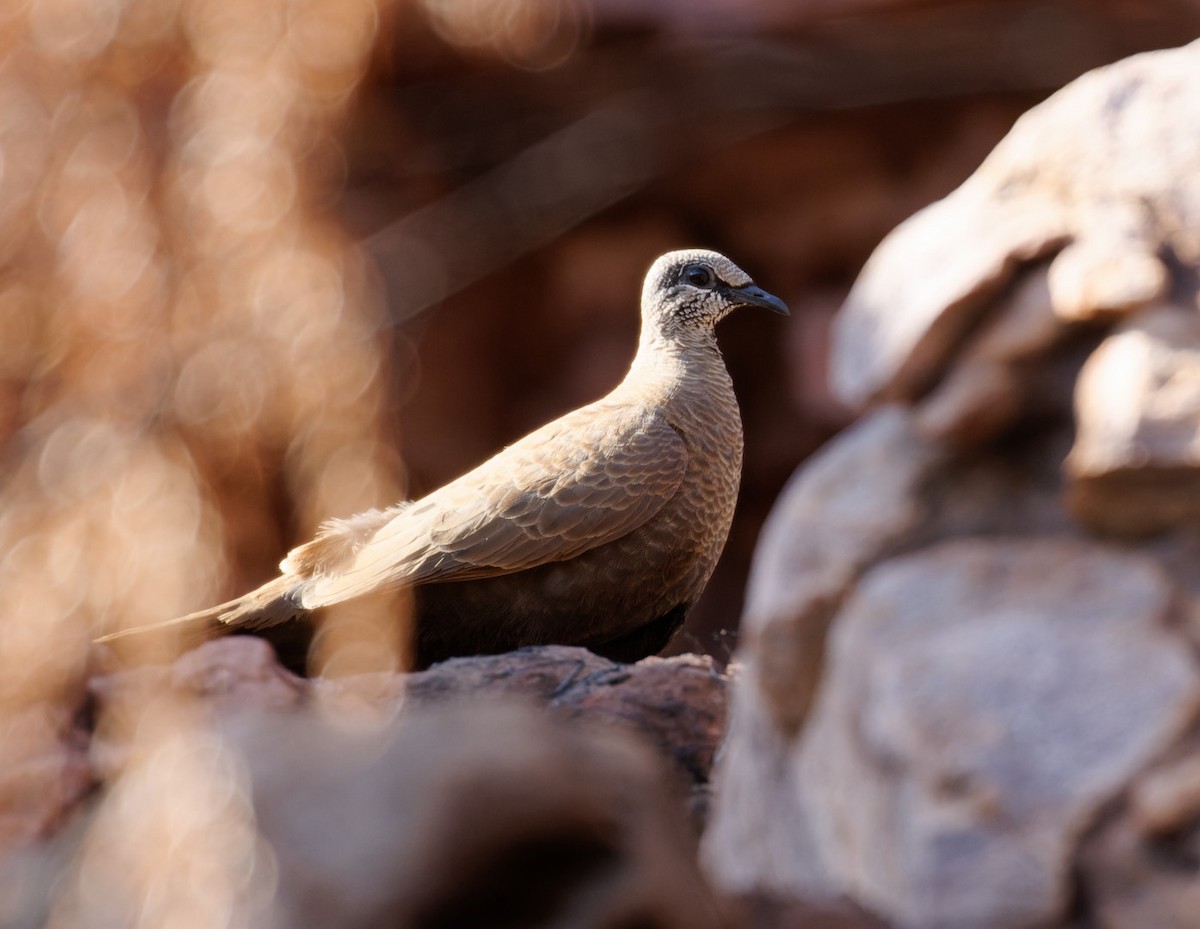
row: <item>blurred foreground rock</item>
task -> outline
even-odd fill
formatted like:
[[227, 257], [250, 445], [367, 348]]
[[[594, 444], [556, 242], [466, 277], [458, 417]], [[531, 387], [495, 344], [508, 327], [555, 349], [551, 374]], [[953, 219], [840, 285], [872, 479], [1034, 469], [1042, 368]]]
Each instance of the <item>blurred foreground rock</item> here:
[[[378, 674], [307, 680], [284, 670], [266, 641], [235, 635], [207, 643], [168, 665], [146, 665], [93, 678], [89, 716], [98, 720], [94, 735], [76, 724], [73, 791], [60, 791], [61, 752], [18, 770], [31, 797], [40, 783], [44, 802], [28, 805], [17, 838], [24, 849], [0, 866], [0, 926], [41, 926], [49, 913], [70, 926], [124, 925], [144, 909], [153, 922], [198, 906], [232, 913], [256, 926], [426, 926], [713, 927], [727, 924], [696, 864], [695, 845], [706, 807], [709, 770], [725, 724], [726, 678], [707, 657], [685, 656], [619, 665], [577, 648], [547, 647], [447, 662], [415, 675]], [[95, 783], [102, 788], [95, 802], [79, 802]]]
[[742, 628], [742, 671], [717, 781], [717, 803], [704, 848], [706, 864], [724, 890], [788, 900], [848, 896], [897, 926], [925, 929], [1008, 929], [1085, 924], [1107, 929], [1195, 927], [1200, 881], [1200, 663], [1200, 528], [1195, 493], [1200, 472], [1200, 367], [1197, 363], [1200, 266], [1200, 44], [1134, 58], [1087, 75], [1026, 115], [964, 186], [903, 224], [878, 248], [843, 307], [834, 338], [835, 383], [847, 401], [875, 406], [796, 473], [768, 521], [756, 555]]
[[238, 735], [250, 762], [255, 811], [263, 836], [275, 851], [280, 874], [276, 907], [280, 926], [428, 926], [715, 927], [723, 924], [691, 854], [689, 836], [653, 755], [622, 732], [570, 725], [502, 702], [416, 711], [393, 730], [349, 732], [302, 717], [256, 722]]
[[[716, 748], [725, 731], [727, 678], [709, 656], [684, 655], [666, 659], [652, 657], [632, 665], [617, 664], [581, 648], [561, 646], [533, 647], [505, 654], [453, 659], [414, 674], [373, 673], [336, 678], [303, 679], [282, 668], [267, 642], [252, 636], [233, 636], [209, 642], [181, 656], [173, 665], [142, 667], [94, 679], [92, 689], [101, 712], [166, 691], [196, 698], [222, 715], [323, 705], [336, 712], [376, 717], [449, 704], [501, 700], [544, 706], [559, 719], [630, 730], [656, 750], [679, 788], [686, 792], [698, 825], [707, 810], [708, 782]], [[101, 741], [93, 752], [103, 770], [121, 763], [120, 748]]]
[[4, 757], [0, 770], [0, 857], [7, 849], [18, 848], [51, 835], [61, 827], [69, 814], [93, 786], [93, 772], [88, 757], [88, 735], [73, 710], [58, 703], [46, 702], [25, 707], [19, 712], [7, 714], [0, 723], [0, 756]]

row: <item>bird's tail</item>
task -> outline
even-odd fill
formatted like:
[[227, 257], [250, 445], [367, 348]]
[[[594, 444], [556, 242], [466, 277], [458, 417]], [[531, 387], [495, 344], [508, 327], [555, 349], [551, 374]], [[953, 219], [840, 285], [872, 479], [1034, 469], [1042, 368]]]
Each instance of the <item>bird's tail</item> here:
[[215, 606], [166, 621], [128, 628], [97, 638], [96, 642], [108, 642], [132, 636], [177, 633], [182, 642], [190, 644], [237, 628], [253, 630], [267, 628], [301, 616], [309, 612], [299, 603], [303, 582], [293, 576], [283, 575], [242, 596]]

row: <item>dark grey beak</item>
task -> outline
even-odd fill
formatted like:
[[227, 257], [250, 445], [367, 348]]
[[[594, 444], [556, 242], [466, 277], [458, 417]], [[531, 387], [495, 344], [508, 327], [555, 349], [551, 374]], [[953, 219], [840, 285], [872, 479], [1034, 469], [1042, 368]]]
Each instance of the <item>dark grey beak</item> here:
[[790, 315], [788, 308], [782, 300], [753, 284], [749, 284], [744, 286], [729, 288], [728, 294], [737, 304], [759, 306], [785, 316]]

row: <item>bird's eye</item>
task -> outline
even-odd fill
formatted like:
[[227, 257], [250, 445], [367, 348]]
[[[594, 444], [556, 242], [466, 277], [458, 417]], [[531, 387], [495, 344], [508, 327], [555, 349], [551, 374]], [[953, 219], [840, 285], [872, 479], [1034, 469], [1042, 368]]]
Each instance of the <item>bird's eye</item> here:
[[692, 265], [686, 269], [683, 276], [687, 283], [696, 287], [706, 287], [711, 285], [715, 278], [711, 269], [702, 265]]

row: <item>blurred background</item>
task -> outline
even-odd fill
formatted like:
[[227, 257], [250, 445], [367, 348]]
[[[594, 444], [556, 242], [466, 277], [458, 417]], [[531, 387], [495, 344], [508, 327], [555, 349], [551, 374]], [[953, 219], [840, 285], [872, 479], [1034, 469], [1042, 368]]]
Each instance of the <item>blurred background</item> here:
[[824, 388], [826, 324], [864, 259], [889, 228], [963, 181], [1022, 111], [1085, 70], [1143, 49], [1180, 44], [1200, 31], [1200, 8], [1185, 2], [661, 2], [614, 0], [284, 0], [12, 0], [0, 10], [0, 652], [10, 686], [62, 687], [78, 676], [89, 631], [159, 619], [232, 595], [269, 576], [282, 553], [322, 520], [431, 490], [542, 422], [605, 392], [623, 375], [635, 343], [640, 276], [659, 252], [693, 244], [724, 250], [794, 308], [787, 323], [746, 312], [728, 321], [720, 334], [747, 425], [746, 475], [734, 534], [712, 586], [673, 648], [729, 655], [751, 546], [769, 504], [794, 465], [849, 420]]
[[1200, 31], [1200, 10], [1192, 3], [1152, 2], [624, 2], [616, 0], [270, 0], [248, 7], [233, 0], [12, 0], [0, 9], [0, 660], [11, 688], [56, 689], [77, 678], [91, 630], [158, 620], [236, 593], [270, 576], [280, 556], [322, 520], [431, 490], [540, 423], [603, 393], [621, 377], [634, 348], [640, 278], [657, 253], [694, 244], [724, 250], [795, 310], [787, 323], [746, 312], [726, 322], [720, 335], [746, 419], [746, 473], [734, 536], [710, 589], [673, 648], [729, 654], [750, 550], [770, 501], [794, 466], [849, 419], [824, 389], [827, 321], [868, 253], [893, 225], [964, 180], [1021, 112], [1084, 70], [1143, 49], [1180, 44]]

